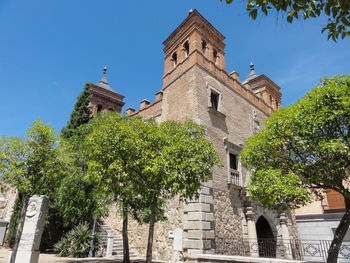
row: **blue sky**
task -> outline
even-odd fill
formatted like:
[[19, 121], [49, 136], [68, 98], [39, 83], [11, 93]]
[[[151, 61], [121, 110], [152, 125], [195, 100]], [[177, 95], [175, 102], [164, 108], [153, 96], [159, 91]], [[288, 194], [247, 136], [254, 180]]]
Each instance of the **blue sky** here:
[[323, 75], [349, 74], [350, 64], [350, 39], [340, 40], [336, 43], [327, 40], [326, 34], [321, 34], [321, 28], [328, 22], [326, 17], [289, 24], [275, 14], [259, 17], [255, 22], [249, 18], [241, 1], [228, 5], [217, 0], [135, 1], [98, 0], [0, 0], [0, 78], [1, 82], [0, 135], [15, 136], [24, 136], [31, 122], [40, 117], [47, 123], [59, 130], [65, 125], [78, 95], [82, 91], [85, 81], [96, 83], [101, 78], [104, 65], [108, 67], [107, 78], [112, 88], [126, 97], [124, 111], [130, 106], [138, 109], [140, 100], [146, 99], [154, 101], [154, 94], [162, 88], [163, 62], [163, 42], [170, 34], [186, 17], [190, 9], [196, 9], [226, 37], [226, 64], [228, 73], [235, 69], [239, 74], [242, 81], [249, 73], [249, 63], [253, 60], [257, 74], [265, 74], [281, 87], [283, 107], [293, 103], [315, 85]]

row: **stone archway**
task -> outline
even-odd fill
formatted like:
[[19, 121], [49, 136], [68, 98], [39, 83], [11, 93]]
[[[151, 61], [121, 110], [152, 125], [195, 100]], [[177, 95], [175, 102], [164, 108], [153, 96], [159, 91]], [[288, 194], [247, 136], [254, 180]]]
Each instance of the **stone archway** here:
[[260, 216], [257, 221], [256, 224], [256, 229], [257, 237], [259, 252], [259, 256], [262, 257], [276, 258], [276, 240], [273, 233], [272, 229], [269, 223], [265, 217], [264, 216]]

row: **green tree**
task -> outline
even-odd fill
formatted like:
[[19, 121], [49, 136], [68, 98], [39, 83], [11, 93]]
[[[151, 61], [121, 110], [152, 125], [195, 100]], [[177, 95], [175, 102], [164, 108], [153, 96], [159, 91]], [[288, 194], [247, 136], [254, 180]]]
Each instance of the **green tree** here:
[[87, 168], [87, 149], [84, 143], [84, 139], [91, 131], [90, 127], [86, 124], [91, 120], [92, 116], [91, 108], [90, 104], [91, 100], [90, 83], [86, 83], [83, 91], [78, 97], [66, 127], [62, 129], [61, 134], [62, 138], [61, 143], [62, 150], [67, 154], [69, 161], [69, 176], [63, 179], [60, 186], [57, 190], [55, 202], [59, 210], [59, 215], [66, 228], [72, 228], [78, 223], [83, 222], [91, 226], [92, 220], [100, 217], [108, 213], [107, 205], [112, 201], [108, 193], [104, 192], [93, 183], [85, 179]]
[[178, 195], [184, 200], [198, 196], [197, 192], [202, 182], [208, 180], [212, 172], [212, 167], [219, 162], [219, 158], [211, 143], [205, 139], [205, 129], [191, 121], [183, 123], [169, 121], [158, 124], [152, 120], [145, 121], [139, 118], [122, 117], [114, 113], [107, 113], [96, 119], [94, 131], [87, 138], [87, 143], [90, 148], [89, 175], [107, 187], [114, 187], [118, 191], [121, 186], [126, 184], [130, 186], [129, 195], [139, 196], [143, 200], [147, 200], [149, 212], [149, 232], [146, 262], [151, 262], [154, 227], [157, 215], [167, 201]]
[[[258, 12], [261, 12], [266, 15], [273, 10], [282, 13], [282, 15], [286, 15], [286, 19], [288, 23], [292, 23], [294, 19], [302, 18], [305, 20], [311, 18], [319, 17], [324, 13], [328, 18], [328, 22], [325, 27], [322, 28], [322, 32], [328, 31], [328, 39], [335, 41], [340, 37], [343, 39], [350, 36], [350, 0], [247, 0], [246, 9], [249, 13], [250, 17], [255, 20], [258, 16]], [[230, 5], [234, 0], [225, 0]]]
[[72, 136], [73, 135], [75, 130], [83, 124], [88, 123], [92, 116], [91, 108], [90, 104], [92, 95], [90, 91], [90, 83], [86, 83], [84, 89], [79, 95], [70, 116], [70, 120], [68, 121], [67, 126], [63, 128], [61, 132], [61, 136], [64, 138], [68, 138]]
[[[82, 178], [86, 175], [83, 173], [85, 165], [83, 159], [84, 153], [82, 149], [80, 141], [84, 141], [79, 136], [84, 137], [84, 134], [78, 134], [78, 129], [80, 125], [88, 123], [91, 118], [91, 110], [90, 103], [91, 99], [90, 84], [86, 83], [84, 89], [79, 95], [70, 116], [67, 126], [62, 129], [60, 134], [61, 136], [60, 145], [61, 151], [65, 153], [67, 164], [69, 161], [69, 175], [62, 181], [60, 185], [55, 191], [56, 198], [50, 201], [47, 219], [45, 225], [42, 242], [41, 249], [52, 248], [54, 244], [60, 240], [64, 233], [73, 228], [77, 222], [91, 222], [92, 217], [88, 218], [88, 213], [91, 217], [93, 213], [93, 206], [99, 201], [94, 200], [95, 194], [87, 194], [83, 191], [94, 189], [88, 182]], [[71, 139], [74, 135], [77, 138]], [[71, 195], [72, 191], [76, 194]], [[87, 197], [84, 200], [83, 196]], [[76, 185], [80, 186], [78, 189]]]
[[98, 218], [108, 213], [107, 207], [111, 200], [111, 197], [103, 189], [96, 187], [96, 184], [86, 179], [87, 168], [88, 149], [85, 143], [85, 138], [92, 130], [89, 125], [82, 125], [71, 130], [72, 136], [61, 141], [61, 147], [68, 157], [69, 171], [69, 175], [62, 180], [58, 189], [57, 189], [55, 202], [59, 208], [64, 224], [70, 228], [81, 222], [87, 223], [91, 224], [93, 218]]
[[58, 138], [54, 133], [54, 129], [44, 124], [41, 120], [36, 120], [27, 131], [27, 137], [23, 140], [17, 137], [1, 137], [0, 142], [0, 166], [1, 184], [8, 185], [16, 189], [20, 193], [24, 195], [23, 206], [20, 221], [15, 240], [13, 251], [10, 262], [14, 263], [19, 241], [22, 233], [29, 197], [35, 194], [40, 195], [46, 195], [52, 198], [53, 191], [58, 185], [60, 180], [65, 172], [65, 164], [61, 157], [58, 145]]
[[240, 155], [243, 164], [254, 171], [249, 187], [249, 191], [253, 199], [259, 200], [266, 207], [279, 210], [300, 207], [311, 201], [312, 197], [321, 198], [326, 191], [333, 190], [339, 193], [344, 197], [346, 210], [336, 230], [333, 240], [329, 249], [327, 262], [336, 262], [342, 241], [350, 224], [350, 192], [349, 188], [350, 168], [350, 75], [322, 79], [320, 83], [299, 101], [292, 105], [273, 113], [271, 117], [265, 121], [266, 128], [254, 136], [248, 139], [247, 146]]

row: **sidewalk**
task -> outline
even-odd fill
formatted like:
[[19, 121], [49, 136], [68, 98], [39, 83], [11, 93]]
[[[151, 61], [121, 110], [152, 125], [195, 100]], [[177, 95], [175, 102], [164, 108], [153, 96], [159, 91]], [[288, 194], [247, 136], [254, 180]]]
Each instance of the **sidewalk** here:
[[[55, 262], [60, 263], [72, 263], [76, 262], [81, 263], [121, 263], [123, 262], [122, 258], [80, 258], [82, 259], [72, 258], [56, 257], [56, 255], [55, 254], [51, 254], [41, 253], [39, 257], [39, 259], [38, 263], [51, 263]], [[8, 261], [9, 250], [3, 247], [0, 247], [0, 263], [7, 263]], [[139, 258], [130, 259], [132, 263], [143, 263], [144, 259]], [[163, 261], [153, 261], [151, 262], [158, 263], [166, 263]]]

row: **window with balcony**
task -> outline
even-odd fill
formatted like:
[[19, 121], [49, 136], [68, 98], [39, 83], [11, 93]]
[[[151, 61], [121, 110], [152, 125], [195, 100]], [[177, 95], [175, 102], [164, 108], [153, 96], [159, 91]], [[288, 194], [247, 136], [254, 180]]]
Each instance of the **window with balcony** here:
[[230, 168], [230, 172], [231, 184], [239, 186], [240, 184], [240, 178], [238, 168], [238, 156], [236, 154], [230, 153], [229, 154], [229, 160]]
[[245, 186], [243, 184], [244, 180], [243, 179], [242, 168], [238, 157], [240, 153], [243, 148], [242, 144], [237, 145], [229, 141], [228, 138], [225, 138], [224, 141], [225, 148], [227, 155], [228, 177], [228, 184], [232, 186], [241, 187]]

